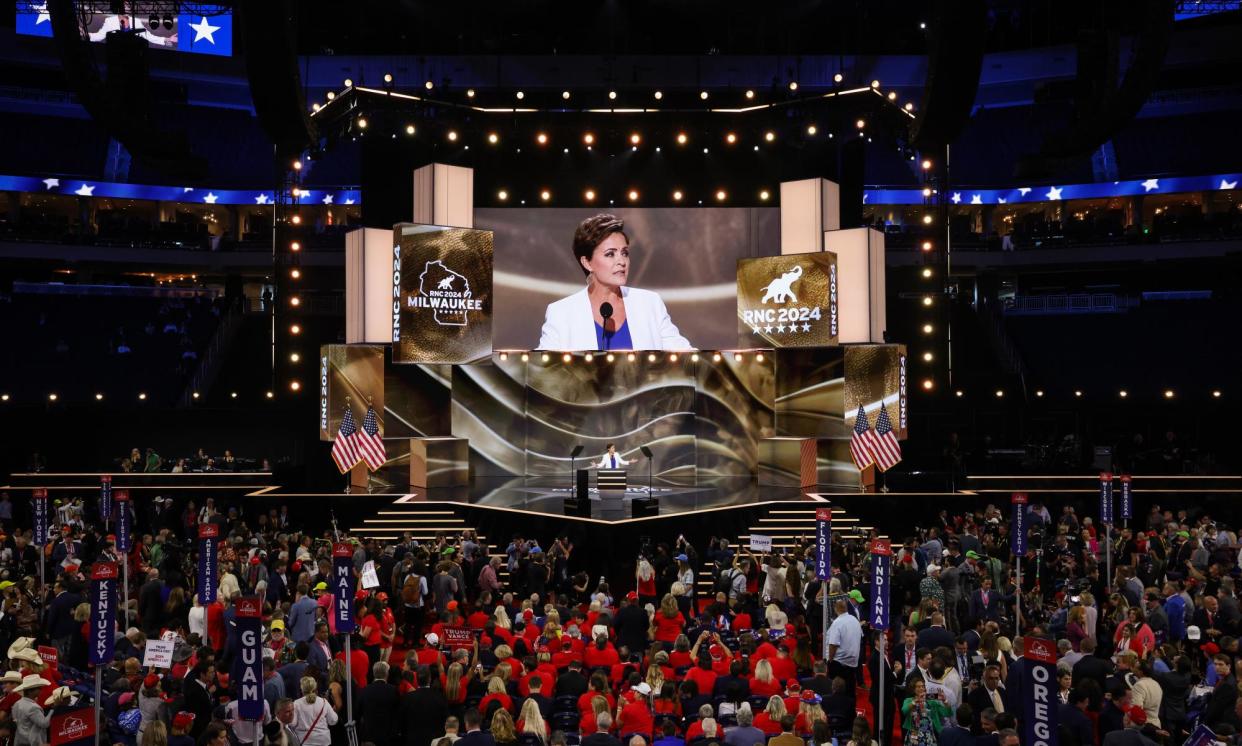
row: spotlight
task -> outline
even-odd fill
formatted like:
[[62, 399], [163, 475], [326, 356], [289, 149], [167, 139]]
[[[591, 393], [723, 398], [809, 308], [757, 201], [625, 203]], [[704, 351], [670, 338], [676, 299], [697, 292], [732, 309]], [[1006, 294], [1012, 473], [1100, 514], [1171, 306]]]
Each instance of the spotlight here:
[[709, 96], [708, 92], [704, 90], [700, 92], [699, 96], [701, 100], [707, 100]]
[[697, 352], [691, 354], [691, 361], [694, 362], [698, 362], [699, 360], [699, 355]]
[[292, 163], [292, 168], [295, 170], [301, 170], [303, 166], [300, 160], [294, 160]]
[[529, 361], [529, 354], [524, 352], [521, 356], [521, 361], [525, 362]]
[[934, 357], [932, 352], [925, 352], [922, 357], [925, 362], [932, 362]]
[[562, 92], [562, 97], [564, 100], [568, 100], [571, 96], [571, 95], [570, 91], [566, 90]]
[[230, 398], [235, 399], [239, 396], [238, 395], [237, 392], [231, 392], [230, 394]]
[[632, 362], [636, 361], [636, 357], [634, 353], [629, 353], [627, 356], [627, 361]]
[[925, 224], [931, 224], [933, 221], [933, 217], [930, 213], [924, 215], [922, 221]]
[[456, 142], [458, 138], [458, 133], [454, 130], [449, 130], [446, 135], [447, 139], [451, 142]]
[[316, 112], [320, 111], [322, 107], [321, 106], [318, 102], [316, 102], [312, 104], [312, 111]]
[[291, 221], [292, 224], [297, 225], [302, 222], [300, 215], [296, 214], [292, 216]]
[[94, 398], [98, 401], [101, 401], [104, 397], [105, 396], [101, 393], [96, 393]]
[[676, 140], [678, 144], [682, 145], [686, 144], [688, 138], [686, 134], [683, 132], [677, 135]]
[[542, 201], [549, 201], [551, 197], [551, 192], [545, 189], [541, 191], [540, 196]]
[[657, 357], [654, 353], [649, 353], [647, 357], [647, 361], [653, 363], [656, 361]]
[[594, 134], [588, 132], [584, 134], [583, 139], [584, 143], [588, 145], [592, 145], [595, 140]]
[[301, 330], [300, 325], [295, 324], [290, 327], [290, 332], [295, 335], [300, 334]]
[[806, 127], [806, 132], [808, 136], [815, 136], [817, 133], [817, 127], [815, 124], [811, 124]]
[[922, 383], [922, 387], [925, 391], [929, 391], [933, 389], [934, 383], [932, 379], [925, 379]]
[[49, 401], [53, 401], [53, 402], [58, 400], [58, 394], [54, 393], [50, 393], [48, 396]]
[[712, 358], [713, 362], [721, 362], [722, 358], [721, 354], [717, 352], [713, 354]]
[[416, 127], [412, 124], [406, 125], [405, 131], [407, 135], [414, 135], [416, 131]]
[[572, 360], [572, 355], [568, 353], [564, 353], [562, 356], [562, 362], [566, 363], [570, 363]]
[[996, 397], [999, 398], [1003, 398], [1004, 394], [1004, 390], [998, 389], [995, 393]]
[[931, 268], [924, 268], [922, 271], [922, 278], [931, 278], [933, 274]]
[[923, 196], [926, 197], [930, 197], [932, 194], [932, 189], [929, 187], [925, 187], [922, 191]]
[[345, 78], [343, 82], [345, 87], [348, 88], [353, 86], [353, 81], [349, 78]]
[[300, 390], [301, 386], [300, 382], [296, 380], [292, 380], [289, 384], [291, 390], [296, 392]]
[[502, 189], [498, 191], [497, 196], [498, 200], [502, 201], [506, 201], [508, 198], [508, 194], [506, 190]]
[[494, 144], [498, 143], [499, 137], [497, 133], [493, 132], [488, 134], [488, 141], [490, 144]]
[[536, 141], [541, 145], [547, 144], [548, 138], [546, 133], [541, 132], [536, 135]]
[[637, 190], [630, 190], [627, 196], [631, 202], [638, 200], [639, 194]]
[[290, 354], [290, 362], [296, 363], [300, 361], [300, 354], [295, 352]]
[[776, 136], [774, 132], [769, 130], [764, 134], [765, 141], [769, 142], [773, 142]]
[[755, 359], [757, 362], [761, 362], [764, 360], [764, 356], [762, 352], [760, 352], [756, 354]]
[[912, 111], [915, 105], [911, 102], [907, 102], [904, 106], [905, 111]]
[[1175, 394], [1174, 390], [1169, 389], [1164, 391], [1164, 396], [1166, 399], [1170, 399], [1174, 398]]
[[933, 300], [931, 296], [924, 296], [921, 303], [925, 306], [930, 306], [933, 304]]
[[606, 357], [606, 361], [610, 363], [615, 361], [615, 355], [611, 353], [609, 353]]
[[296, 252], [300, 251], [301, 247], [300, 242], [294, 240], [290, 245], [290, 249], [292, 252]]
[[683, 198], [683, 193], [679, 190], [675, 190], [672, 195], [674, 201], [679, 201]]
[[295, 307], [300, 305], [300, 298], [296, 296], [292, 296], [290, 299], [290, 304]]
[[638, 145], [641, 141], [641, 137], [639, 133], [632, 133], [629, 138], [630, 143], [633, 145]]
[[930, 334], [934, 332], [934, 327], [930, 324], [924, 324], [921, 331], [925, 334]]
[[955, 396], [959, 398], [965, 397], [964, 396], [964, 391], [960, 390], [956, 390], [958, 391], [955, 391]]
[[1221, 398], [1223, 394], [1220, 390], [1213, 390], [1212, 393], [1213, 398]]
[[736, 133], [730, 132], [726, 134], [725, 140], [729, 144], [733, 144], [737, 141]]
[[192, 398], [197, 399], [200, 397], [200, 393], [196, 391], [192, 393]]
[[515, 93], [515, 97], [519, 100], [523, 100], [525, 96], [524, 92], [520, 90]]
[[1081, 398], [1083, 396], [1083, 392], [1080, 390], [1075, 390], [1073, 395], [1077, 398]]
[[1123, 389], [1118, 392], [1119, 397], [1122, 398], [1127, 398], [1128, 396], [1128, 391]]
[[770, 193], [766, 190], [762, 190], [759, 194], [760, 201], [766, 201], [770, 198]]
[[[430, 80], [427, 80], [424, 85], [425, 85], [425, 89], [429, 91], [433, 89], [434, 87], [434, 82]], [[468, 94], [469, 96], [469, 91]]]
[[592, 362], [594, 358], [593, 354], [588, 352], [584, 356], [584, 361], [587, 362]]
[[931, 251], [933, 248], [933, 243], [930, 241], [924, 241], [922, 245], [922, 251]]
[[743, 360], [743, 356], [740, 352], [736, 352], [735, 354], [734, 352], [734, 358], [735, 362], [740, 362]]
[[662, 91], [656, 90], [653, 95], [656, 100], [662, 100], [663, 96], [663, 95]]
[[475, 97], [475, 90], [473, 89], [467, 89], [466, 94], [467, 97], [471, 99]]
[[749, 99], [753, 99], [755, 94], [753, 90], [749, 89], [745, 91], [745, 98], [749, 100]]
[[364, 117], [359, 117], [357, 120], [357, 124], [360, 129], [366, 129], [368, 125], [368, 120]]
[[928, 159], [924, 159], [921, 163], [922, 170], [929, 170], [932, 166], [932, 162]]
[[300, 278], [300, 270], [295, 268], [290, 271], [290, 276], [294, 279]]
[[587, 189], [584, 194], [585, 201], [592, 201], [595, 199], [596, 195], [594, 191], [590, 189]]
[[866, 123], [864, 119], [858, 119], [856, 122], [856, 128], [861, 129], [865, 128], [866, 124]]
[[543, 353], [541, 357], [542, 362], [548, 362], [550, 359], [550, 355], [547, 353]]
[[788, 87], [791, 92], [798, 90], [798, 83], [795, 81], [789, 81]]
[[881, 87], [880, 86], [880, 81], [878, 80], [872, 80], [870, 85], [872, 89], [877, 88]]
[[724, 201], [727, 197], [727, 193], [723, 190], [717, 190], [715, 197], [716, 196], [717, 201]]
[[327, 100], [331, 101], [335, 99], [336, 94], [332, 91], [328, 91], [326, 95]]
[[1035, 394], [1037, 398], [1042, 398], [1044, 395], [1044, 391], [1041, 389], [1035, 391]]
[[267, 399], [273, 399], [274, 397], [274, 392], [270, 391], [266, 391], [265, 395]]
[[392, 83], [393, 81], [393, 77], [391, 73], [386, 73], [383, 78], [385, 83]]
[[610, 91], [609, 90], [608, 96], [609, 100], [615, 100], [617, 97], [617, 92], [614, 90]]
[[833, 77], [834, 82], [839, 83], [843, 81], [843, 73], [836, 73]]
[[897, 97], [897, 93], [894, 91], [895, 92], [890, 92], [887, 96], [890, 101], [895, 101]]

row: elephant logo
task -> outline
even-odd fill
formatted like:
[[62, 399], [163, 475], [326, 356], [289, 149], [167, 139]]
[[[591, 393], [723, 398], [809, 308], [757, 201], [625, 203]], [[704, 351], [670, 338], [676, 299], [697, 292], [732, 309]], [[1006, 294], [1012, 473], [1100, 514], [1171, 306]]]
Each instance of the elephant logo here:
[[778, 305], [790, 301], [797, 303], [798, 299], [791, 286], [802, 276], [803, 272], [801, 265], [794, 267], [769, 283], [765, 288], [765, 292], [760, 302], [765, 303], [771, 302]]

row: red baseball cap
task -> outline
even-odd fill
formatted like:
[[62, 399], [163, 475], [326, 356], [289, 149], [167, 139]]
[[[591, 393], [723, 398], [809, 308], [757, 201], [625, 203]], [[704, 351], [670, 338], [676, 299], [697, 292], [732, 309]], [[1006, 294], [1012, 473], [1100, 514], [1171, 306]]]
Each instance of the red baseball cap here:
[[801, 689], [800, 683], [797, 679], [791, 678], [786, 682], [786, 690], [791, 692], [800, 691]]
[[150, 689], [158, 688], [159, 682], [159, 677], [155, 674], [148, 674], [144, 679], [144, 687]]
[[625, 597], [627, 600], [634, 601], [638, 600], [638, 594], [634, 591], [630, 591]]
[[195, 714], [185, 711], [180, 711], [172, 718], [172, 727], [182, 729], [189, 729], [192, 725], [195, 719]]
[[1125, 709], [1126, 716], [1134, 723], [1138, 725], [1144, 725], [1147, 721], [1147, 715], [1142, 707], [1135, 705], [1131, 705]]

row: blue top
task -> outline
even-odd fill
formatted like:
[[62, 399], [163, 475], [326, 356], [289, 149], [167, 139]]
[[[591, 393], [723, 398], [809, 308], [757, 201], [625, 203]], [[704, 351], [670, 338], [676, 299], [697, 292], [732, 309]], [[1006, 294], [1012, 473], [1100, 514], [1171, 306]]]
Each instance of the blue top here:
[[598, 350], [631, 350], [633, 345], [628, 326], [628, 319], [615, 332], [607, 333], [601, 325], [595, 323], [595, 328]]

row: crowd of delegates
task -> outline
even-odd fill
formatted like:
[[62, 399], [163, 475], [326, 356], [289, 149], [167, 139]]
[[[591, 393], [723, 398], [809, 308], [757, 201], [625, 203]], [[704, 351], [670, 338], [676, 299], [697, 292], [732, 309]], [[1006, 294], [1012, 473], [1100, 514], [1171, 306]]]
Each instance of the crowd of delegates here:
[[[1057, 692], [1062, 744], [1178, 743], [1199, 722], [1232, 739], [1238, 728], [1239, 606], [1233, 590], [1240, 557], [1236, 535], [1206, 517], [1155, 511], [1133, 530], [1118, 529], [1113, 545], [1068, 509], [1054, 520], [1041, 505], [1029, 506], [1030, 545], [1018, 589], [1007, 554], [1009, 517], [994, 508], [943, 520], [894, 548], [891, 644], [882, 645], [867, 623], [866, 542], [834, 540], [832, 579], [825, 585], [815, 577], [813, 548], [805, 543], [775, 554], [756, 554], [720, 538], [694, 548], [684, 537], [645, 548], [632, 576], [594, 579], [579, 571], [573, 542], [558, 536], [547, 545], [516, 535], [506, 547], [487, 547], [470, 531], [429, 542], [352, 540], [354, 575], [379, 581], [358, 592], [349, 656], [331, 610], [331, 536], [301, 533], [284, 510], [255, 515], [153, 500], [135, 516], [140, 531], [132, 553], [118, 558], [112, 538], [89, 519], [65, 523], [46, 551], [47, 587], [37, 588], [39, 555], [27, 531], [8, 524], [2, 543], [0, 642], [9, 662], [0, 684], [0, 742], [44, 744], [51, 713], [79, 706], [90, 693], [85, 579], [94, 560], [128, 561], [133, 585], [125, 623], [116, 629], [116, 659], [102, 671], [105, 742], [146, 746], [256, 743], [307, 746], [347, 743], [351, 710], [360, 742], [388, 746], [586, 745], [591, 746], [824, 746], [828, 744], [1019, 744], [1025, 640], [1033, 635], [1055, 640], [1061, 651]], [[239, 719], [236, 684], [240, 642], [235, 615], [238, 598], [263, 597], [263, 720]], [[218, 601], [203, 608], [196, 600], [193, 535], [199, 522], [220, 526]], [[142, 667], [149, 639], [174, 642], [171, 668]], [[1012, 634], [1017, 594], [1022, 593], [1023, 637]], [[1111, 550], [1114, 578], [1105, 586], [1103, 553]]]

